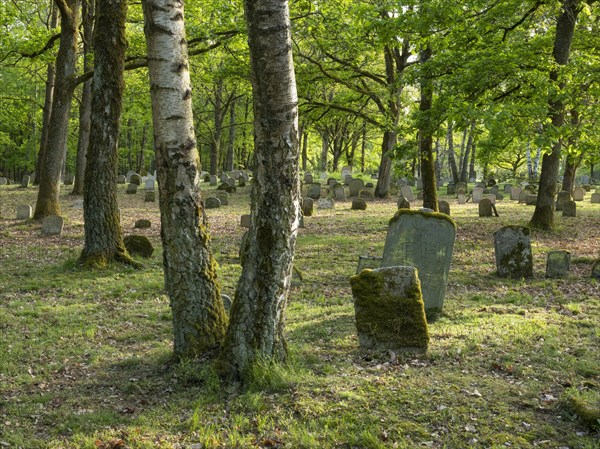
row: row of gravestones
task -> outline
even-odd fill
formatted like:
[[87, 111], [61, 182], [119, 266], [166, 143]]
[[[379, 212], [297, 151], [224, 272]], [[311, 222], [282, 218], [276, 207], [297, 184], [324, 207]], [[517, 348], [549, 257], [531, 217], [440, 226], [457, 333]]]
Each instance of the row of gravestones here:
[[[64, 224], [63, 218], [57, 215], [50, 215], [44, 219], [42, 225], [42, 235], [60, 235], [62, 232]], [[16, 210], [16, 218], [19, 220], [30, 220], [33, 216], [33, 208], [29, 205], [19, 205]]]

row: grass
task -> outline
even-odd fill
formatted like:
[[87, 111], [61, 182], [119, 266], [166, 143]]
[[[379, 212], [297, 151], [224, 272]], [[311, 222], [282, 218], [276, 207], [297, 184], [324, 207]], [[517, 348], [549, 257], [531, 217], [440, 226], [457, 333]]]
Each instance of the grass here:
[[[359, 255], [381, 256], [388, 222], [395, 210], [394, 200], [370, 202], [367, 211], [351, 211], [349, 201], [305, 219], [306, 227], [299, 232], [295, 265], [302, 275], [291, 291], [287, 314], [287, 333], [291, 359], [285, 364], [260, 363], [252, 370], [248, 388], [221, 384], [207, 361], [193, 360], [178, 364], [171, 363], [171, 316], [163, 285], [159, 213], [156, 203], [143, 203], [143, 195], [119, 195], [125, 234], [140, 233], [148, 236], [157, 249], [141, 271], [115, 265], [97, 271], [77, 269], [75, 265], [83, 240], [82, 211], [66, 193], [61, 197], [66, 221], [63, 237], [41, 237], [39, 222], [12, 220], [17, 204], [35, 204], [35, 190], [0, 185], [0, 448], [317, 448], [334, 449], [369, 448], [598, 448], [598, 399], [600, 395], [600, 284], [590, 279], [591, 262], [600, 256], [600, 209], [595, 205], [578, 203], [578, 218], [557, 218], [557, 229], [551, 233], [532, 232], [535, 277], [530, 280], [506, 280], [495, 277], [492, 233], [505, 224], [527, 224], [533, 208], [504, 200], [498, 204], [500, 218], [479, 219], [476, 206], [449, 200], [458, 230], [443, 315], [430, 327], [431, 343], [429, 354], [417, 357], [387, 353], [369, 353], [359, 350], [355, 331], [353, 304], [348, 278], [354, 273]], [[239, 216], [249, 211], [247, 189], [239, 189], [228, 206], [208, 212], [223, 292], [233, 297], [240, 268], [237, 257], [241, 234]], [[572, 270], [565, 279], [549, 280], [544, 277], [545, 253], [564, 248], [573, 254]], [[134, 230], [135, 220], [150, 218], [152, 229]]]

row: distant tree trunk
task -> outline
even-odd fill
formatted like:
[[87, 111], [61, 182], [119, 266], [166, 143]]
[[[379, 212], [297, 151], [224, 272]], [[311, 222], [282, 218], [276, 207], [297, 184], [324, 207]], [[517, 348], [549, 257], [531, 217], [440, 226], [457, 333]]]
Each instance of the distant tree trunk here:
[[535, 179], [537, 179], [539, 172], [539, 167], [541, 155], [541, 147], [538, 146], [538, 147], [536, 151], [536, 156], [534, 160], [533, 169], [533, 175]]
[[320, 169], [323, 173], [327, 171], [327, 163], [328, 155], [330, 140], [330, 132], [328, 127], [325, 127], [321, 133], [321, 139], [322, 143], [321, 150], [320, 165]]
[[245, 98], [244, 111], [244, 125], [242, 129], [242, 143], [241, 148], [240, 163], [244, 165], [244, 168], [249, 168], [250, 163], [250, 153], [248, 150], [247, 125], [249, 118], [251, 99], [246, 96]]
[[366, 138], [367, 134], [366, 131], [366, 123], [363, 123], [361, 141], [361, 160], [360, 165], [361, 169], [361, 173], [364, 173], [365, 167], [365, 157], [367, 140]]
[[49, 124], [47, 150], [45, 151], [43, 168], [40, 178], [40, 185], [35, 209], [34, 218], [41, 219], [53, 214], [60, 215], [61, 211], [59, 199], [61, 174], [66, 154], [69, 117], [75, 84], [75, 77], [80, 0], [55, 0], [61, 14], [61, 35], [59, 48], [56, 61], [56, 77], [53, 98], [52, 112]]
[[[79, 132], [77, 150], [74, 186], [71, 195], [82, 195], [84, 188], [84, 180], [86, 165], [86, 155], [89, 141], [91, 121], [92, 85], [92, 78], [83, 83], [82, 96], [79, 113]], [[92, 45], [95, 8], [95, 0], [82, 0], [82, 7], [83, 37], [83, 67], [84, 73], [93, 69], [91, 49]]]
[[471, 149], [470, 159], [469, 170], [469, 180], [471, 179], [475, 179], [476, 177], [475, 167], [476, 153], [476, 145], [477, 144], [473, 143]]
[[441, 179], [441, 173], [442, 165], [441, 167], [440, 148], [440, 143], [439, 138], [437, 138], [434, 147], [435, 168], [435, 172], [436, 182], [439, 182]]
[[[572, 192], [575, 185], [575, 177], [577, 169], [582, 159], [571, 154], [568, 154], [566, 160], [563, 177], [562, 190], [569, 192]], [[575, 129], [579, 124], [579, 112], [573, 108], [571, 111], [571, 124]], [[573, 133], [569, 139], [569, 146], [571, 147], [576, 145], [576, 139]]]
[[303, 126], [299, 134], [301, 136], [302, 140], [302, 172], [306, 172], [307, 168], [308, 150], [308, 131]]
[[[55, 80], [56, 71], [54, 62], [47, 63], [47, 72], [44, 103], [42, 120], [42, 124], [38, 157], [36, 163], [36, 175], [34, 179], [34, 184], [38, 185], [43, 171], [45, 156], [48, 144], [49, 127], [52, 111]], [[58, 22], [58, 9], [52, 0], [50, 1], [51, 17], [49, 25], [49, 29], [55, 29]]]
[[127, 9], [127, 0], [100, 0], [96, 12], [96, 29], [94, 35], [94, 80], [92, 88], [92, 109], [90, 135], [84, 185], [84, 224], [85, 244], [78, 263], [88, 266], [104, 266], [112, 260], [129, 264], [135, 264], [124, 248], [117, 197], [117, 188], [118, 141], [124, 86], [123, 75], [127, 43], [125, 35], [125, 25]]
[[218, 79], [215, 88], [214, 113], [213, 118], [214, 129], [213, 129], [210, 147], [210, 165], [209, 170], [210, 174], [215, 175], [217, 174], [219, 165], [220, 149], [222, 130], [222, 101], [223, 79]]
[[245, 249], [246, 255], [231, 312], [230, 324], [220, 360], [219, 370], [228, 376], [241, 377], [252, 363], [260, 358], [281, 361], [286, 358], [287, 350], [284, 334], [284, 317], [291, 280], [295, 244], [299, 221], [298, 124], [296, 87], [292, 55], [290, 18], [287, 0], [245, 0], [245, 13], [247, 19], [254, 100], [255, 157], [257, 164], [252, 190], [252, 218]]
[[140, 151], [140, 156], [141, 164], [140, 164], [142, 168], [140, 172], [145, 170], [145, 163], [146, 165], [145, 158], [146, 148], [147, 136], [147, 132], [149, 127], [149, 123], [145, 122], [143, 127], [139, 145]]
[[533, 167], [531, 155], [530, 142], [527, 142], [526, 151], [527, 171], [527, 176], [529, 180], [533, 179]]
[[225, 170], [231, 172], [234, 168], [234, 159], [235, 137], [235, 133], [236, 129], [235, 124], [235, 100], [232, 100], [230, 107], [229, 129], [227, 159], [226, 157]]
[[392, 154], [397, 142], [397, 132], [390, 130], [384, 132], [382, 144], [382, 155], [378, 172], [378, 179], [374, 193], [375, 197], [381, 198], [385, 198], [389, 196], [389, 191], [392, 167], [392, 161], [390, 155]]
[[[530, 222], [530, 226], [548, 230], [554, 226], [555, 204], [554, 199], [561, 155], [562, 140], [558, 139], [552, 147], [552, 151], [544, 155], [542, 159], [542, 168], [540, 177], [536, 207]], [[554, 44], [553, 55], [556, 63], [560, 66], [568, 65], [571, 43], [573, 38], [579, 7], [579, 0], [564, 0], [561, 12], [557, 19], [556, 32]], [[564, 125], [565, 118], [564, 103], [561, 98], [557, 97], [549, 100], [551, 122], [553, 127], [560, 128]], [[559, 79], [559, 72], [556, 68], [550, 71], [550, 80], [564, 88], [565, 82]]]
[[472, 122], [469, 128], [469, 132], [465, 150], [461, 163], [461, 170], [459, 178], [460, 182], [468, 182], [468, 174], [469, 156], [472, 151], [473, 153], [473, 145], [475, 129], [475, 122]]
[[[423, 207], [438, 211], [437, 192], [435, 169], [435, 162], [433, 152], [433, 121], [431, 118], [431, 111], [433, 99], [433, 83], [429, 75], [425, 73], [421, 76], [420, 85], [420, 99], [419, 110], [420, 114], [419, 127], [419, 150], [421, 157], [421, 169], [423, 185]], [[432, 49], [428, 46], [421, 52], [420, 59], [421, 65], [425, 64], [431, 59], [432, 53]]]
[[454, 149], [453, 126], [453, 122], [450, 120], [448, 120], [447, 133], [448, 160], [452, 178], [454, 183], [459, 183], [459, 176], [456, 162], [456, 158]]
[[205, 215], [199, 189], [199, 161], [194, 132], [187, 45], [185, 35], [183, 2], [174, 2], [170, 0], [143, 0], [143, 7], [147, 48], [153, 123], [155, 142], [161, 215], [161, 231], [165, 285], [173, 315], [174, 339], [174, 352], [176, 357], [194, 357], [219, 348], [225, 332], [227, 321], [217, 281], [216, 263], [209, 249], [209, 237]]

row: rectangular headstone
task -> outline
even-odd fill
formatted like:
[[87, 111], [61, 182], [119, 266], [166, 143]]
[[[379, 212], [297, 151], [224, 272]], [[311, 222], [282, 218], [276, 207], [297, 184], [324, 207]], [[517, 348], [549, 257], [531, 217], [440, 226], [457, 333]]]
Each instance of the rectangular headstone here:
[[31, 219], [33, 214], [32, 213], [32, 207], [29, 205], [21, 205], [17, 207], [16, 212], [16, 217], [18, 220], [22, 220]]
[[63, 218], [57, 215], [50, 215], [44, 219], [42, 226], [42, 235], [61, 235], [63, 229], [64, 223]]
[[408, 200], [410, 202], [416, 201], [415, 200], [411, 187], [408, 185], [403, 185], [401, 188], [401, 192], [402, 196]]
[[527, 278], [533, 277], [533, 260], [530, 239], [530, 229], [527, 227], [512, 225], [502, 228], [494, 233], [495, 254], [497, 273], [500, 277], [505, 277], [514, 279]]

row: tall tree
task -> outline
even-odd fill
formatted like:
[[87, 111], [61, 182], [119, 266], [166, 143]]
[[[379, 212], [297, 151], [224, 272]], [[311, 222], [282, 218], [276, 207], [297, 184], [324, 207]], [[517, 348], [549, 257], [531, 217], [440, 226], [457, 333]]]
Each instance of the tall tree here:
[[40, 219], [52, 214], [60, 215], [61, 210], [59, 201], [61, 173], [66, 155], [67, 132], [72, 99], [75, 86], [80, 0], [54, 0], [60, 12], [61, 33], [60, 44], [56, 60], [56, 73], [52, 111], [49, 125], [47, 149], [45, 153], [34, 217]]
[[125, 32], [125, 24], [127, 9], [127, 0], [99, 0], [96, 11], [96, 29], [94, 35], [94, 76], [92, 90], [92, 108], [89, 145], [87, 155], [84, 189], [84, 226], [85, 242], [79, 263], [90, 266], [102, 266], [113, 260], [134, 264], [126, 250], [123, 242], [117, 198], [118, 141], [124, 84], [123, 76], [127, 43]]
[[174, 341], [174, 352], [176, 357], [196, 356], [217, 349], [221, 343], [228, 323], [217, 282], [216, 264], [210, 250], [208, 228], [199, 189], [199, 159], [194, 131], [187, 45], [185, 35], [183, 2], [168, 0], [143, 0], [143, 6], [152, 102], [152, 110], [161, 214], [161, 235], [163, 246], [163, 260], [165, 283], [173, 315]]
[[252, 218], [245, 249], [246, 253], [231, 312], [230, 323], [220, 359], [221, 372], [239, 378], [256, 359], [284, 360], [287, 354], [284, 332], [285, 309], [290, 286], [296, 237], [299, 224], [299, 184], [298, 161], [299, 157], [296, 83], [291, 48], [291, 27], [287, 0], [245, 0], [245, 12], [248, 28], [254, 103], [255, 155], [254, 180], [252, 186]]
[[[536, 207], [530, 222], [530, 226], [545, 229], [550, 229], [554, 226], [555, 196], [563, 141], [559, 136], [552, 146], [551, 151], [542, 156], [542, 163]], [[574, 35], [577, 18], [580, 10], [579, 5], [579, 0], [564, 0], [557, 19], [554, 43], [553, 57], [558, 67], [552, 69], [550, 73], [550, 80], [557, 85], [558, 91], [565, 89], [565, 82], [559, 68], [568, 65], [572, 40]], [[550, 117], [553, 128], [559, 129], [565, 124], [565, 101], [559, 94], [549, 100]]]

